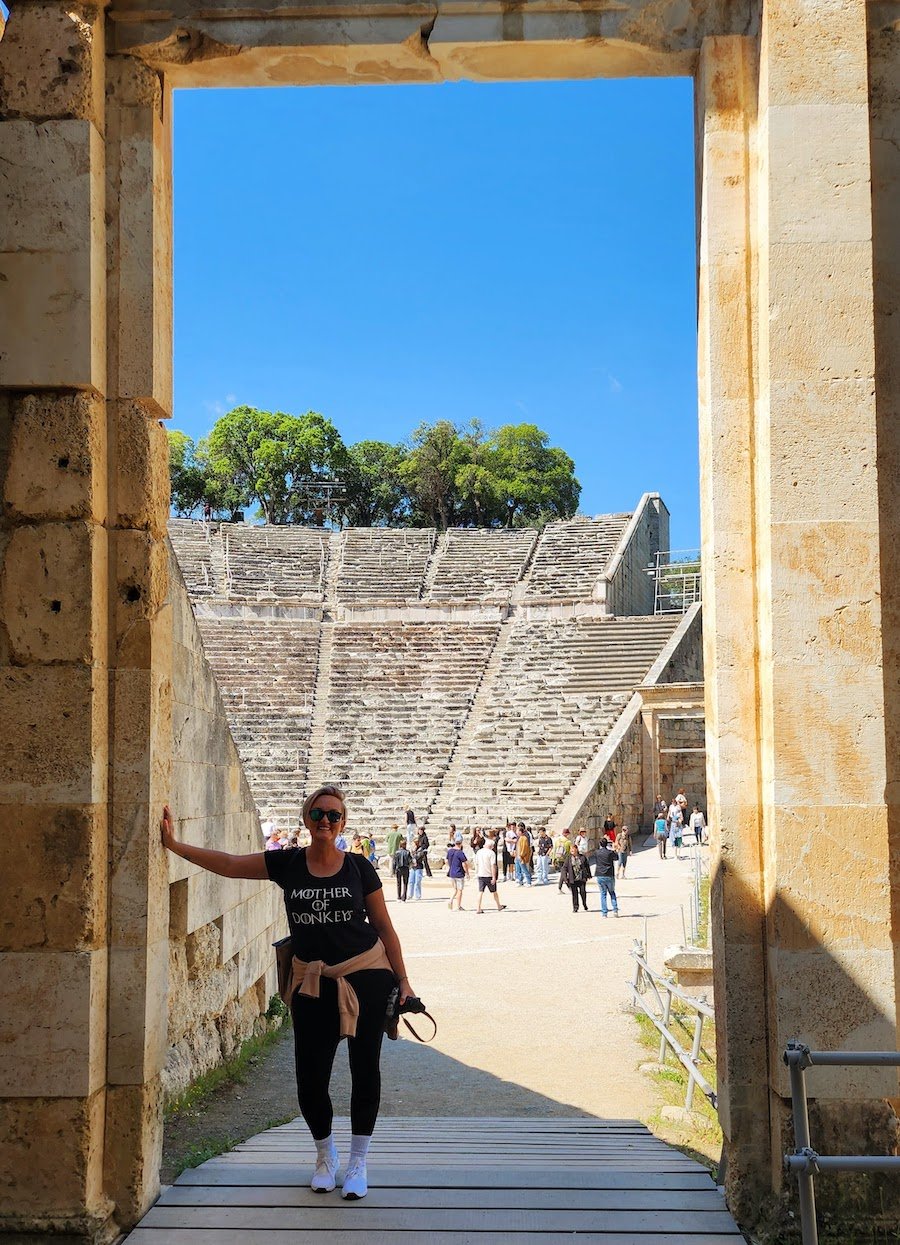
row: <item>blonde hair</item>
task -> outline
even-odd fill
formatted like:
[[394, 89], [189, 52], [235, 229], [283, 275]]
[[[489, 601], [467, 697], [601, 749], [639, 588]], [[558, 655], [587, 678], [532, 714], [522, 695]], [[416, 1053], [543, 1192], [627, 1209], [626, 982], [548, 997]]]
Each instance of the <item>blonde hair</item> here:
[[342, 807], [344, 820], [346, 823], [347, 813], [344, 793], [336, 784], [325, 784], [320, 786], [305, 799], [302, 808], [302, 817], [305, 823], [307, 815], [318, 799], [324, 796], [329, 796], [338, 800]]

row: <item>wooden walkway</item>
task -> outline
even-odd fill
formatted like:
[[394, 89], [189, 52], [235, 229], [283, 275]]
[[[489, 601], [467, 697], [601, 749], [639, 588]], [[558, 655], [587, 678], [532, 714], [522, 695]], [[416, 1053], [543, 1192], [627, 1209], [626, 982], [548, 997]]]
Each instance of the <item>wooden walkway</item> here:
[[[576, 1232], [579, 1242], [617, 1245], [740, 1245], [744, 1241], [706, 1169], [658, 1140], [637, 1121], [522, 1117], [461, 1119], [381, 1118], [368, 1161], [370, 1195], [361, 1202], [343, 1202], [339, 1191], [316, 1195], [307, 1188], [315, 1150], [300, 1120], [252, 1138], [229, 1153], [183, 1173], [126, 1239], [129, 1245], [327, 1245], [328, 1237], [337, 1245], [407, 1245], [431, 1239], [434, 1245], [502, 1245], [521, 1239], [537, 1245], [570, 1245]], [[349, 1150], [349, 1121], [335, 1120], [335, 1133], [342, 1160]]]

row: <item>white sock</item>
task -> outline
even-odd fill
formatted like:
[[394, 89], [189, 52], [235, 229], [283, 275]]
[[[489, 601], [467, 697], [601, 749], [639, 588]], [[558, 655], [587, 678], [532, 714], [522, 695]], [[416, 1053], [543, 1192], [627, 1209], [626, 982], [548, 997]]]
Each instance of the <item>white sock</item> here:
[[351, 1160], [356, 1159], [365, 1162], [371, 1139], [370, 1135], [361, 1135], [351, 1134], [350, 1156]]
[[329, 1134], [329, 1136], [323, 1139], [315, 1141], [317, 1156], [317, 1161], [324, 1159], [332, 1159], [336, 1157], [336, 1146], [333, 1138], [333, 1134]]

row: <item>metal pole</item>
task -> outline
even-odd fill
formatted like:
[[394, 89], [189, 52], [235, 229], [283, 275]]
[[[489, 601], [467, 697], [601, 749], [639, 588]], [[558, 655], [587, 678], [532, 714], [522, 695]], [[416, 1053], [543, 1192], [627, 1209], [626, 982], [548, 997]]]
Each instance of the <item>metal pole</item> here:
[[683, 936], [683, 945], [688, 946], [684, 909], [682, 904], [680, 908]]
[[[669, 1025], [672, 997], [671, 991], [667, 991], [666, 998], [663, 1010], [663, 1026], [667, 1029]], [[658, 1062], [665, 1065], [666, 1059], [667, 1040], [664, 1034], [661, 1037]]]
[[[789, 1068], [794, 1131], [795, 1153], [801, 1153], [811, 1151], [805, 1079], [806, 1048], [796, 1040], [788, 1041], [785, 1058]], [[798, 1185], [802, 1241], [803, 1245], [818, 1245], [813, 1171], [807, 1170], [798, 1172]]]
[[[703, 1015], [698, 1012], [696, 1016], [693, 1043], [690, 1059], [694, 1066], [698, 1066], [702, 1043], [702, 1031], [704, 1019]], [[695, 1082], [692, 1077], [688, 1077], [685, 1102], [685, 1110], [692, 1110]]]

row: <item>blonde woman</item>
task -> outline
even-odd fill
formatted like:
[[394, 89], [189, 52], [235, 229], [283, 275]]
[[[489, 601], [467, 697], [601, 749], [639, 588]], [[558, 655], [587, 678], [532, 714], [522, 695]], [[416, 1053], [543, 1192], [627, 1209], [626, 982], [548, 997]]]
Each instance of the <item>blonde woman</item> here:
[[296, 1073], [299, 1107], [316, 1143], [317, 1159], [310, 1185], [315, 1192], [328, 1192], [336, 1187], [339, 1161], [332, 1133], [333, 1108], [328, 1090], [333, 1062], [340, 1039], [347, 1036], [352, 1086], [350, 1108], [352, 1131], [350, 1154], [344, 1177], [342, 1197], [358, 1200], [367, 1194], [366, 1158], [381, 1099], [380, 1055], [388, 997], [399, 981], [399, 1002], [412, 995], [399, 941], [388, 914], [378, 873], [364, 857], [343, 852], [334, 845], [346, 825], [346, 805], [341, 789], [327, 784], [314, 791], [303, 803], [302, 820], [311, 837], [310, 847], [238, 855], [187, 845], [176, 839], [172, 814], [164, 808], [161, 839], [167, 848], [188, 861], [223, 877], [273, 881], [283, 889], [293, 952], [290, 1004], [294, 1030]]

